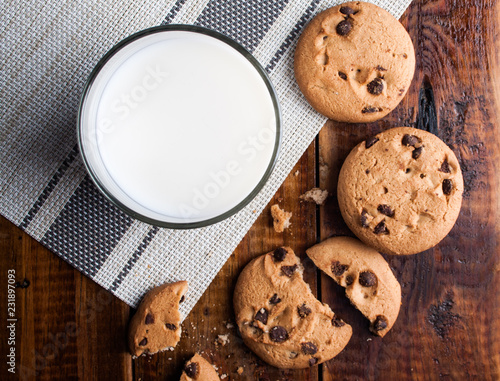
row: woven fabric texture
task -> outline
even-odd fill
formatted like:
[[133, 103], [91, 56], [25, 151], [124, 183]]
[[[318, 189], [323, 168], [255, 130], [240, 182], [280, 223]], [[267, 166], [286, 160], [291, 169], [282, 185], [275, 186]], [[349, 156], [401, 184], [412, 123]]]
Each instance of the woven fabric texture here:
[[[313, 110], [304, 99], [295, 83], [293, 71], [293, 53], [298, 36], [309, 20], [320, 11], [334, 5], [340, 1], [307, 0], [243, 1], [192, 0], [132, 2], [109, 0], [99, 2], [40, 0], [3, 1], [0, 5], [0, 50], [2, 54], [0, 65], [0, 213], [59, 256], [131, 306], [135, 306], [147, 290], [158, 284], [184, 279], [189, 282], [189, 291], [180, 311], [186, 316], [198, 300], [324, 124], [326, 119]], [[232, 217], [209, 227], [182, 231], [160, 228], [134, 220], [116, 208], [101, 195], [87, 175], [76, 145], [76, 117], [78, 102], [86, 80], [94, 65], [112, 46], [125, 37], [147, 27], [169, 23], [199, 25], [219, 31], [239, 42], [253, 54], [269, 74], [280, 99], [283, 124], [282, 149], [276, 166], [266, 185], [249, 205]], [[399, 18], [411, 0], [376, 0], [372, 1]]]

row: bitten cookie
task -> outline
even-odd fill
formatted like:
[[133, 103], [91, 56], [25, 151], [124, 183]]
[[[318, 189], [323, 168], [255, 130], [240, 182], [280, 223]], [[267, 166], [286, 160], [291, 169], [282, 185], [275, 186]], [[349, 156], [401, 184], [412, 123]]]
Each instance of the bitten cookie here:
[[347, 344], [352, 334], [352, 328], [336, 316], [327, 305], [322, 303], [315, 298], [306, 282], [302, 278], [303, 269], [298, 258], [290, 248], [282, 247], [272, 252], [258, 257], [250, 262], [243, 270], [238, 279], [234, 294], [234, 305], [237, 324], [246, 345], [266, 362], [279, 368], [304, 368], [324, 362], [336, 356]]
[[422, 130], [406, 127], [400, 127], [385, 131], [360, 143], [350, 152], [340, 171], [338, 185], [338, 201], [343, 218], [351, 230], [364, 242], [382, 252], [393, 254], [415, 254], [435, 246], [447, 235], [453, 226], [460, 212], [463, 189], [463, 179], [459, 163], [453, 151], [435, 135]]
[[318, 14], [304, 30], [297, 44], [294, 63], [295, 75], [298, 85], [308, 102], [320, 113], [336, 121], [349, 122], [370, 122], [382, 118], [395, 108], [405, 95], [413, 78], [415, 67], [415, 55], [412, 41], [402, 24], [389, 13], [376, 5], [364, 2], [349, 2], [328, 9]]
[[189, 381], [193, 380], [206, 381], [220, 381], [219, 377], [213, 366], [204, 358], [196, 353], [186, 364], [180, 379], [180, 381]]
[[166, 349], [170, 347], [175, 347], [180, 339], [181, 331], [180, 321], [179, 304], [183, 301], [185, 292], [186, 292], [189, 284], [185, 281], [181, 281], [173, 283], [161, 285], [149, 291], [144, 297], [130, 323], [129, 328], [129, 344], [130, 352], [135, 356], [139, 356], [145, 353], [152, 354]]
[[332, 237], [306, 250], [307, 255], [312, 259], [316, 266], [331, 277], [340, 285], [346, 289], [346, 294], [354, 306], [358, 308], [371, 322], [370, 329], [373, 333], [383, 337], [392, 327], [399, 313], [401, 302], [401, 287], [384, 258], [376, 251], [356, 239], [349, 237]]

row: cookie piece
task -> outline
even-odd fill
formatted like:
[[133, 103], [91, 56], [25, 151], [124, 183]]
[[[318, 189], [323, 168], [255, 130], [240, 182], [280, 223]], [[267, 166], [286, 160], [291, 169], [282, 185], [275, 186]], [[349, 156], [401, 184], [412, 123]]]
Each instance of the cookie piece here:
[[307, 202], [313, 202], [317, 204], [318, 205], [323, 205], [329, 195], [328, 191], [326, 190], [322, 190], [319, 188], [313, 188], [308, 191], [299, 197], [301, 199]]
[[401, 287], [384, 258], [375, 250], [367, 246], [357, 239], [349, 237], [332, 237], [306, 250], [307, 254], [318, 268], [334, 279], [337, 283], [346, 288], [346, 293], [352, 304], [360, 310], [371, 322], [370, 329], [373, 333], [383, 337], [392, 327], [399, 313], [401, 302]]
[[411, 83], [415, 68], [415, 55], [412, 41], [402, 24], [384, 9], [370, 3], [362, 2], [347, 2], [319, 13], [304, 30], [298, 42], [295, 54], [294, 64], [295, 76], [300, 89], [309, 103], [320, 113], [336, 121], [349, 122], [370, 122], [382, 118], [395, 108], [405, 95]]
[[279, 207], [280, 206], [276, 204], [271, 206], [271, 213], [273, 220], [273, 225], [276, 232], [280, 233], [282, 232], [291, 225], [290, 220], [292, 216], [292, 212], [287, 212], [283, 210]]
[[186, 364], [180, 379], [180, 381], [190, 381], [194, 380], [203, 381], [220, 381], [219, 377], [213, 366], [203, 357], [196, 353]]
[[358, 144], [347, 157], [340, 171], [338, 185], [338, 200], [343, 218], [355, 235], [368, 245], [384, 253], [409, 255], [421, 252], [438, 244], [451, 230], [460, 212], [463, 188], [463, 179], [459, 163], [453, 151], [435, 135], [422, 130], [406, 127], [400, 127], [385, 131]]
[[189, 284], [185, 281], [180, 281], [175, 283], [165, 284], [152, 289], [145, 295], [130, 323], [129, 328], [129, 347], [130, 351], [133, 356], [139, 356], [145, 353], [152, 354], [165, 350], [170, 347], [175, 347], [180, 339], [181, 333], [181, 317], [179, 311], [179, 303], [183, 301]]
[[272, 252], [255, 258], [244, 268], [238, 279], [234, 293], [234, 305], [236, 320], [245, 344], [262, 359], [269, 364], [279, 368], [306, 368], [326, 361], [337, 355], [347, 345], [352, 333], [352, 328], [336, 316], [329, 307], [316, 299], [302, 276], [303, 268], [293, 250], [287, 247], [281, 247]]

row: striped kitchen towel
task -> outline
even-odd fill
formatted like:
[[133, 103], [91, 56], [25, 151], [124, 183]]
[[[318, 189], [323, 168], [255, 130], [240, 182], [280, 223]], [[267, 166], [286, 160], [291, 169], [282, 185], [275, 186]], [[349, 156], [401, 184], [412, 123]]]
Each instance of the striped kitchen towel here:
[[[230, 0], [120, 1], [81, 2], [48, 0], [13, 0], [0, 3], [0, 50], [2, 54], [0, 77], [0, 213], [55, 253], [131, 306], [135, 306], [147, 290], [160, 283], [184, 279], [190, 283], [189, 296], [181, 306], [183, 316], [187, 315], [327, 120], [307, 104], [296, 85], [293, 72], [293, 53], [297, 39], [306, 23], [320, 11], [334, 5], [340, 1], [307, 0], [293, 1]], [[84, 84], [94, 65], [118, 41], [139, 30], [162, 23], [191, 24], [212, 28], [236, 40], [254, 55], [269, 74], [279, 96], [282, 111], [283, 133], [281, 153], [274, 171], [265, 186], [250, 204], [234, 216], [209, 227], [189, 230], [174, 230], [155, 227], [133, 219], [116, 208], [101, 195], [87, 175], [76, 145], [76, 116], [78, 103]], [[384, 7], [398, 19], [412, 0], [373, 0], [375, 4]]]

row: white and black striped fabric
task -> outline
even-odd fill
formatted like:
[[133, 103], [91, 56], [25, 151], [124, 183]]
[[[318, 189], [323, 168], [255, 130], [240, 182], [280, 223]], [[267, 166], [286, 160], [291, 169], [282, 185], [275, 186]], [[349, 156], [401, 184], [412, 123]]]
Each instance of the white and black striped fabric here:
[[[190, 285], [188, 297], [182, 305], [182, 313], [186, 316], [231, 254], [325, 122], [325, 118], [314, 111], [303, 98], [294, 81], [292, 58], [297, 38], [305, 25], [316, 13], [340, 2], [317, 0], [230, 0], [125, 1], [109, 0], [99, 2], [42, 0], [7, 0], [0, 4], [0, 127], [0, 213], [55, 253], [131, 306], [135, 306], [145, 292], [153, 286], [165, 282], [186, 279]], [[279, 160], [267, 184], [249, 205], [231, 218], [209, 227], [184, 231], [159, 228], [134, 220], [109, 203], [98, 191], [86, 173], [76, 145], [76, 117], [78, 101], [85, 82], [93, 67], [106, 51], [123, 38], [139, 30], [162, 23], [193, 24], [217, 30], [236, 40], [254, 55], [268, 72], [280, 99], [283, 122], [283, 141]], [[412, 0], [373, 0], [399, 18]]]

